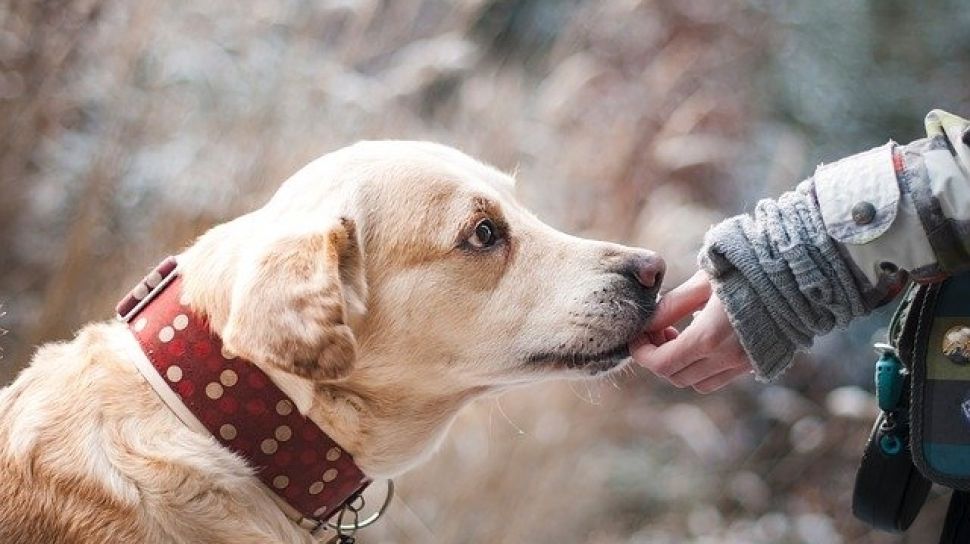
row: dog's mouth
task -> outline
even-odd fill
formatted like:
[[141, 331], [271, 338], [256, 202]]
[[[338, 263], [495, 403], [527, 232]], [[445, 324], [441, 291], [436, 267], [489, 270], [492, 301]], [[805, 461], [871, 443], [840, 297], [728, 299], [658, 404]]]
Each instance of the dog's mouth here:
[[625, 295], [622, 291], [608, 300], [621, 302], [608, 304], [605, 311], [602, 305], [586, 311], [586, 318], [599, 311], [594, 321], [571, 323], [579, 329], [573, 332], [573, 339], [560, 344], [558, 348], [532, 352], [524, 358], [524, 367], [535, 370], [566, 371], [592, 377], [621, 367], [631, 360], [629, 343], [643, 331], [653, 316], [656, 306], [655, 296], [645, 297], [639, 291]]
[[546, 352], [534, 354], [527, 358], [526, 362], [531, 365], [537, 365], [558, 370], [574, 370], [579, 369], [590, 375], [594, 375], [611, 370], [618, 367], [630, 358], [628, 342], [623, 343], [605, 351], [590, 353], [562, 353]]

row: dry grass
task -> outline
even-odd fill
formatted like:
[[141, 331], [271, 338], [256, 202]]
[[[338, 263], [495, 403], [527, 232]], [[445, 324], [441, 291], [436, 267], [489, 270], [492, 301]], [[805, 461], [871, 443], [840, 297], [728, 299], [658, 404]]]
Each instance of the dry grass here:
[[[315, 156], [362, 138], [433, 139], [462, 148], [507, 170], [517, 169], [523, 199], [552, 224], [581, 235], [632, 242], [660, 250], [671, 263], [673, 281], [688, 275], [703, 230], [752, 196], [734, 168], [762, 113], [754, 83], [775, 26], [746, 1], [538, 1], [436, 0], [297, 2], [132, 2], [73, 0], [42, 2], [19, 0], [0, 7], [0, 298], [9, 314], [0, 325], [9, 328], [0, 382], [11, 379], [37, 343], [68, 337], [83, 322], [107, 317], [115, 300], [145, 269], [210, 226], [259, 204], [284, 177]], [[372, 542], [859, 542], [924, 542], [934, 539], [943, 504], [938, 496], [907, 540], [872, 533], [848, 515], [852, 475], [869, 423], [866, 418], [837, 415], [825, 404], [833, 382], [807, 365], [787, 378], [787, 387], [744, 386], [709, 398], [672, 391], [633, 371], [604, 382], [547, 385], [483, 402], [464, 413], [441, 451], [428, 465], [403, 478], [390, 520], [366, 534]], [[775, 185], [790, 186], [807, 159], [795, 136], [783, 133], [771, 158]]]

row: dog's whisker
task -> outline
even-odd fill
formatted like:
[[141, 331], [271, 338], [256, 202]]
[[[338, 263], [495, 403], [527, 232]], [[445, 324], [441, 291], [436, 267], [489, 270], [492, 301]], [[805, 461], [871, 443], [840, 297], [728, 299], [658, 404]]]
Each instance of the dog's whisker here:
[[590, 386], [592, 382], [591, 379], [583, 382], [584, 383], [589, 399], [589, 403], [594, 406], [598, 406], [600, 403], [598, 394], [595, 398], [593, 392]]
[[495, 404], [490, 404], [488, 412], [487, 435], [491, 439], [493, 428], [493, 417]]
[[589, 399], [583, 396], [580, 392], [575, 389], [573, 380], [567, 383], [571, 392], [574, 396], [585, 403], [589, 403]]
[[515, 430], [517, 435], [525, 435], [526, 433], [523, 429], [516, 424], [507, 414], [504, 410], [498, 397], [496, 397], [495, 401], [497, 406], [500, 413], [504, 418]]

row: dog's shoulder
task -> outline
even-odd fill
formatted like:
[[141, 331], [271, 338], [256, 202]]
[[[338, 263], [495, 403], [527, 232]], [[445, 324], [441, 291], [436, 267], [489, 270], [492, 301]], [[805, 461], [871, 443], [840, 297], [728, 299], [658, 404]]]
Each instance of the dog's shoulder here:
[[97, 323], [84, 327], [72, 341], [43, 345], [12, 385], [0, 391], [0, 542], [34, 543], [69, 542], [273, 542], [273, 535], [286, 535], [288, 541], [299, 541], [307, 536], [279, 514], [244, 462], [207, 435], [187, 428], [162, 402], [133, 364], [132, 357], [144, 357], [136, 340], [123, 323]]
[[102, 480], [106, 476], [92, 460], [104, 456], [100, 444], [94, 439], [100, 432], [98, 410], [110, 375], [125, 377], [125, 372], [118, 372], [122, 356], [112, 346], [112, 339], [126, 331], [114, 324], [95, 324], [84, 328], [72, 341], [47, 344], [38, 349], [31, 362], [12, 384], [0, 391], [0, 542], [136, 542], [145, 540], [138, 528], [136, 508], [132, 499], [137, 493], [120, 493]]

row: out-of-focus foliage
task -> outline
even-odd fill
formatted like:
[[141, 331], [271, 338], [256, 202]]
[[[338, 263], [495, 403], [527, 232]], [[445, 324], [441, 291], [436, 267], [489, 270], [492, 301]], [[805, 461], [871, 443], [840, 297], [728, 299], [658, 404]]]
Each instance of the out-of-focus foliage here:
[[[12, 379], [38, 343], [69, 337], [82, 322], [109, 317], [114, 300], [151, 265], [212, 225], [259, 205], [285, 177], [316, 156], [362, 138], [432, 139], [453, 145], [518, 174], [522, 199], [548, 222], [576, 234], [636, 243], [661, 251], [670, 263], [672, 283], [689, 275], [701, 237], [709, 225], [796, 184], [821, 160], [830, 161], [894, 138], [903, 142], [920, 136], [922, 115], [937, 106], [970, 115], [970, 13], [959, 0], [777, 3], [761, 0], [439, 0], [225, 1], [12, 0], [0, 6], [0, 301], [4, 309], [0, 383]], [[872, 533], [848, 514], [853, 474], [874, 407], [868, 387], [872, 359], [866, 346], [885, 320], [885, 313], [819, 342], [813, 357], [796, 366], [779, 385], [745, 384], [707, 398], [672, 390], [639, 371], [598, 383], [549, 384], [481, 403], [465, 412], [435, 459], [400, 480], [401, 495], [386, 522], [366, 533], [366, 541], [666, 543], [926, 542], [935, 540], [946, 498], [936, 493], [908, 537]]]

